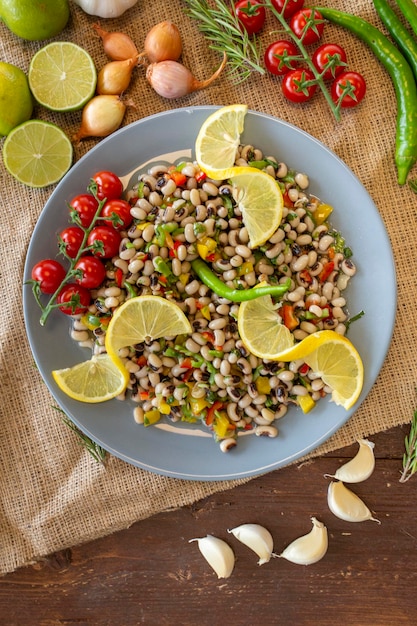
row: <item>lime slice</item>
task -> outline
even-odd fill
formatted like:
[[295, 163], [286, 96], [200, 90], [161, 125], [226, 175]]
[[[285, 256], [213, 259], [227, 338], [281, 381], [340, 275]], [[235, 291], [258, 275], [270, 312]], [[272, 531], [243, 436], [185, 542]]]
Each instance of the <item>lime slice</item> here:
[[221, 180], [229, 178], [231, 169], [235, 162], [236, 152], [240, 142], [240, 136], [243, 131], [244, 125], [244, 119], [247, 112], [247, 105], [235, 104], [218, 109], [205, 120], [200, 129], [195, 143], [196, 159], [201, 169], [211, 178], [215, 180]]
[[72, 165], [73, 150], [71, 142], [62, 130], [53, 124], [39, 120], [30, 120], [14, 128], [6, 138], [3, 148], [3, 157], [4, 163], [9, 173], [22, 183], [29, 186], [38, 188], [53, 184], [60, 180]]
[[138, 296], [128, 300], [116, 310], [107, 329], [105, 345], [108, 353], [113, 359], [118, 359], [118, 352], [121, 348], [134, 345], [149, 339], [155, 339], [163, 337], [172, 337], [183, 334], [188, 334], [192, 332], [191, 326], [185, 315], [178, 305], [173, 302], [159, 296]]
[[275, 179], [267, 173], [251, 167], [236, 167], [231, 169], [230, 181], [232, 185], [232, 194], [240, 209], [244, 224], [248, 230], [250, 248], [254, 248], [263, 244], [275, 233], [281, 222], [282, 217], [283, 199], [281, 191]]
[[238, 317], [238, 330], [241, 338], [246, 348], [253, 354], [264, 359], [274, 360], [276, 356], [294, 345], [294, 338], [292, 334], [284, 324], [282, 324], [277, 309], [280, 305], [274, 305], [270, 296], [264, 296], [251, 300], [242, 302], [239, 308]]
[[82, 47], [70, 42], [52, 42], [39, 50], [33, 57], [30, 64], [28, 76], [29, 84], [33, 95], [37, 102], [49, 109], [56, 111], [72, 111], [80, 109], [94, 96], [97, 78], [97, 74], [92, 58]]
[[82, 402], [91, 403], [97, 403], [109, 400], [121, 394], [125, 389], [129, 380], [129, 374], [119, 360], [118, 365], [109, 357], [106, 353], [95, 356], [90, 360], [82, 362], [70, 368], [52, 371], [52, 375], [56, 383], [61, 390], [71, 398]]

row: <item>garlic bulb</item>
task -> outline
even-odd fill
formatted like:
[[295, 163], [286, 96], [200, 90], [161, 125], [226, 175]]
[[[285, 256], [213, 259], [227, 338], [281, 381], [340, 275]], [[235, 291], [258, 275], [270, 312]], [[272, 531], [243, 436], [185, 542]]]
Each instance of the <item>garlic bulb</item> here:
[[337, 517], [345, 521], [352, 522], [360, 522], [368, 520], [375, 521], [380, 524], [381, 522], [373, 517], [370, 510], [366, 505], [359, 497], [346, 487], [342, 481], [337, 482], [333, 481], [329, 484], [328, 493], [328, 506], [332, 513]]
[[267, 563], [273, 555], [273, 539], [269, 531], [261, 525], [255, 524], [244, 524], [228, 531], [228, 532], [233, 534], [238, 540], [257, 554], [259, 558], [258, 565], [261, 565]]
[[326, 526], [314, 517], [312, 517], [313, 528], [309, 533], [296, 539], [290, 544], [285, 549], [279, 556], [296, 564], [305, 565], [313, 564], [323, 558], [327, 551], [328, 545], [328, 535]]
[[234, 568], [235, 557], [231, 547], [224, 541], [212, 535], [205, 536], [207, 537], [191, 539], [189, 542], [197, 541], [200, 552], [215, 572], [219, 578], [229, 578]]
[[349, 483], [356, 483], [361, 482], [370, 477], [373, 472], [375, 465], [375, 459], [373, 450], [375, 444], [367, 439], [358, 439], [359, 449], [356, 455], [349, 461], [340, 467], [334, 475], [324, 475], [333, 478]]
[[137, 0], [72, 0], [78, 5], [88, 14], [104, 18], [115, 18], [121, 16], [125, 11], [134, 6], [137, 2]]

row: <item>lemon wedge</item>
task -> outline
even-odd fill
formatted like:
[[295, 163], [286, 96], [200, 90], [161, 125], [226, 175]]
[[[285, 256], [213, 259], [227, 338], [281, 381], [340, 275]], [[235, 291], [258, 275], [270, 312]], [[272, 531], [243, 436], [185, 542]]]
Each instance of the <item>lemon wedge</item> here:
[[248, 109], [247, 105], [235, 104], [218, 109], [205, 120], [200, 129], [195, 144], [196, 161], [207, 176], [215, 180], [223, 180], [229, 178], [235, 162], [236, 154], [240, 141], [240, 137], [244, 127], [244, 119]]
[[146, 295], [132, 298], [128, 300], [116, 310], [109, 324], [106, 334], [105, 345], [107, 352], [116, 363], [119, 359], [118, 353], [121, 348], [134, 345], [149, 339], [155, 339], [163, 337], [173, 337], [183, 334], [190, 334], [192, 330], [191, 326], [185, 315], [178, 305], [171, 301], [159, 296]]
[[129, 380], [129, 375], [119, 358], [118, 365], [106, 353], [94, 356], [89, 360], [80, 363], [72, 367], [58, 370], [52, 371], [52, 375], [59, 388], [67, 395], [73, 399], [87, 403], [97, 403], [109, 400], [121, 394], [125, 389]]

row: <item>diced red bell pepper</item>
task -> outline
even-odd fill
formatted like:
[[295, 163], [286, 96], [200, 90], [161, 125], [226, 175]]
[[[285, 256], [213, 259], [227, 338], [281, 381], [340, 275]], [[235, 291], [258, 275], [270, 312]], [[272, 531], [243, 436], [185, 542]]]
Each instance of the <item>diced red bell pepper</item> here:
[[121, 288], [123, 285], [124, 279], [124, 275], [122, 270], [120, 269], [122, 268], [117, 268], [115, 272], [115, 280], [118, 287]]
[[196, 173], [195, 178], [198, 183], [200, 183], [206, 180], [207, 176], [204, 171], [199, 171], [201, 172]]
[[170, 172], [170, 176], [172, 180], [174, 180], [175, 184], [179, 187], [184, 186], [187, 180], [187, 179], [186, 175], [179, 171], [175, 170], [174, 170]]
[[282, 318], [284, 324], [289, 330], [293, 330], [299, 325], [299, 321], [294, 312], [294, 306], [288, 303], [284, 303], [279, 310], [279, 313]]
[[205, 421], [208, 426], [212, 425], [215, 417], [215, 411], [216, 411], [220, 410], [223, 406], [223, 402], [217, 400], [211, 406], [208, 410], [206, 416]]
[[328, 261], [324, 266], [322, 270], [319, 275], [319, 279], [322, 283], [323, 282], [327, 281], [331, 274], [334, 270], [335, 266], [334, 261]]

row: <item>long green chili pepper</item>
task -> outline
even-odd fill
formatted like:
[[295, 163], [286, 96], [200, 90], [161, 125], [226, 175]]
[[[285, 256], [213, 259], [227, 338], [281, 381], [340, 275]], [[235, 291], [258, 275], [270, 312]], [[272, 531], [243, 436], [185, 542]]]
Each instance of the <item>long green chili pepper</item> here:
[[402, 23], [386, 0], [373, 0], [373, 3], [378, 14], [381, 20], [385, 25], [401, 51], [409, 63], [416, 79], [417, 79], [417, 41], [409, 31]]
[[285, 283], [277, 285], [272, 285], [258, 286], [248, 289], [233, 289], [227, 286], [221, 279], [217, 277], [205, 262], [202, 259], [198, 258], [191, 262], [191, 266], [202, 282], [219, 296], [234, 302], [241, 302], [251, 300], [266, 295], [277, 296], [281, 296], [290, 289], [291, 282], [288, 278]]
[[397, 168], [397, 180], [400, 185], [405, 184], [409, 172], [417, 159], [417, 88], [413, 73], [408, 63], [396, 46], [375, 27], [363, 19], [353, 15], [324, 7], [317, 7], [318, 11], [328, 20], [349, 30], [370, 47], [377, 58], [383, 65], [392, 79], [397, 98], [397, 113], [395, 163]]
[[412, 0], [395, 0], [398, 6], [410, 25], [416, 35], [417, 35], [417, 7]]

